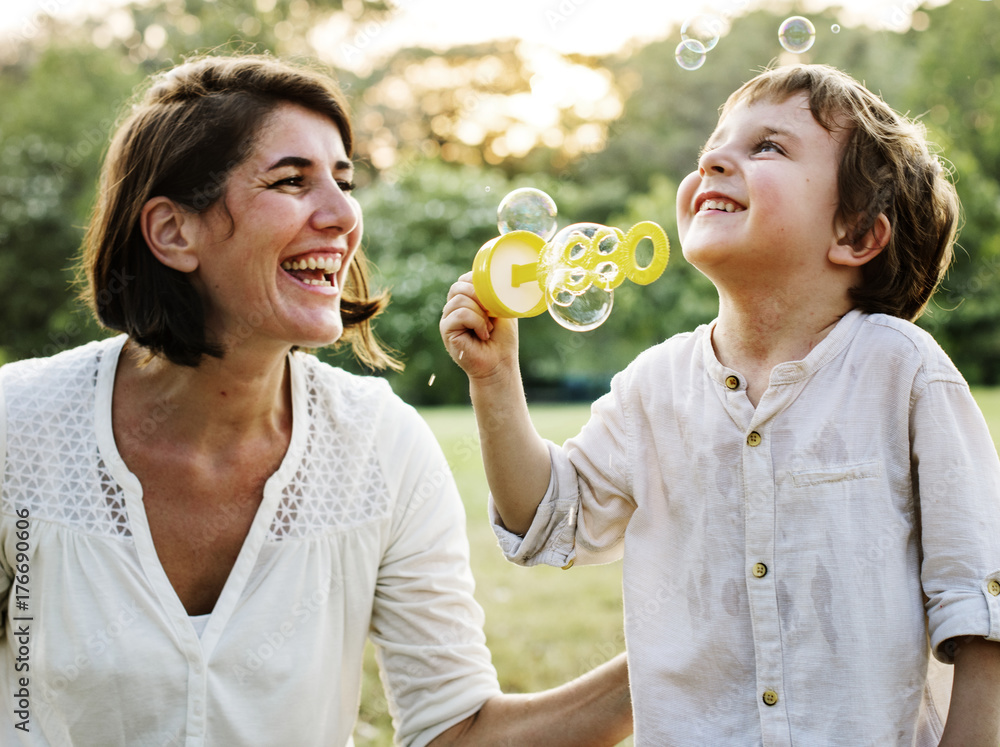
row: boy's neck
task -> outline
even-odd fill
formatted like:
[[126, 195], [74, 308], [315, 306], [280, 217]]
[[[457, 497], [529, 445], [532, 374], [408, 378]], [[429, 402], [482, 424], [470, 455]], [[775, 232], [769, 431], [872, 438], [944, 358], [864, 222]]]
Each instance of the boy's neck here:
[[781, 363], [803, 359], [826, 337], [836, 324], [853, 306], [847, 298], [825, 303], [808, 302], [796, 305], [765, 295], [758, 296], [747, 303], [739, 303], [720, 294], [720, 311], [712, 336], [712, 342], [718, 360], [727, 367], [739, 372], [747, 381], [747, 395], [755, 406], [767, 388], [771, 370]]

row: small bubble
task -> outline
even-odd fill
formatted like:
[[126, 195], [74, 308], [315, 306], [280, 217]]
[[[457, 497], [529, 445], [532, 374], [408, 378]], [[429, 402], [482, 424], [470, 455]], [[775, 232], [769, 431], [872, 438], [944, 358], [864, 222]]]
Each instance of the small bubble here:
[[430, 377], [428, 382], [428, 386], [432, 386], [434, 382], [437, 375], [433, 374]]
[[815, 39], [815, 28], [811, 21], [801, 16], [794, 16], [784, 20], [779, 29], [779, 41], [782, 47], [788, 51], [798, 54], [804, 53], [813, 46]]
[[831, 27], [831, 32], [835, 34], [839, 34], [841, 28], [839, 24], [833, 24]]
[[693, 16], [685, 21], [681, 28], [681, 40], [697, 40], [703, 44], [706, 52], [712, 50], [717, 44], [725, 28], [725, 23], [719, 16], [703, 14]]
[[487, 193], [491, 191], [491, 187], [488, 186], [484, 188]]
[[681, 42], [675, 50], [675, 58], [679, 66], [683, 69], [691, 71], [699, 69], [705, 63], [707, 52], [704, 44], [696, 39], [688, 39]]

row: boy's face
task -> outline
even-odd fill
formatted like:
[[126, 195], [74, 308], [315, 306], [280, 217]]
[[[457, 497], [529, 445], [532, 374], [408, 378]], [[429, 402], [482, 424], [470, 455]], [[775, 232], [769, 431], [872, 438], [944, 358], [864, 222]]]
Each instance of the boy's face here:
[[769, 285], [815, 277], [828, 267], [827, 252], [837, 241], [835, 219], [839, 202], [837, 180], [842, 143], [812, 117], [804, 91], [781, 101], [764, 100], [739, 104], [723, 116], [701, 155], [698, 170], [686, 177], [678, 188], [677, 213], [679, 235], [685, 258], [718, 284], [768, 281]]

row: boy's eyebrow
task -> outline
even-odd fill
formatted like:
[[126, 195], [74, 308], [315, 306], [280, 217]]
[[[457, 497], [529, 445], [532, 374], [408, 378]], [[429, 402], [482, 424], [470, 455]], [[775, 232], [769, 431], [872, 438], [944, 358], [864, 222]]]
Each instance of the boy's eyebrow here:
[[[314, 162], [310, 159], [299, 156], [284, 156], [267, 168], [268, 172], [284, 167], [289, 166], [304, 169], [310, 168], [314, 166]], [[338, 160], [334, 166], [334, 171], [353, 171], [353, 162], [342, 160]]]
[[[776, 136], [782, 137], [788, 140], [798, 141], [800, 138], [790, 130], [786, 130], [772, 125], [763, 125], [756, 131], [754, 140]], [[698, 156], [699, 160], [707, 152], [713, 148], [712, 143], [718, 133], [717, 130], [700, 149]]]
[[761, 133], [764, 137], [779, 136], [793, 140], [799, 140], [798, 136], [791, 131], [782, 129], [772, 126], [765, 126], [761, 128]]

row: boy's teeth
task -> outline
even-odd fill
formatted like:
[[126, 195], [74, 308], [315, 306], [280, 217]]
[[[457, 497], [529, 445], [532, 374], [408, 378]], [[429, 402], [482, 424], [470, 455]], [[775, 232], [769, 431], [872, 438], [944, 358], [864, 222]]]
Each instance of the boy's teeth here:
[[712, 200], [705, 200], [702, 205], [701, 210], [710, 210], [712, 209], [723, 210], [727, 212], [735, 212], [741, 209], [737, 207], [734, 203], [718, 200], [720, 201]]

